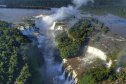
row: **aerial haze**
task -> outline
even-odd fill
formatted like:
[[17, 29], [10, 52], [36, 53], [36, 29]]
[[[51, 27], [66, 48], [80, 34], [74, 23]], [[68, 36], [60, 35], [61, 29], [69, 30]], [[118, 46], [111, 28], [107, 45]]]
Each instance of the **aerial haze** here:
[[126, 82], [126, 37], [126, 33], [125, 35], [126, 29], [126, 0], [0, 0], [0, 42], [1, 40], [0, 49], [0, 84], [116, 84], [114, 83], [121, 84], [125, 84]]

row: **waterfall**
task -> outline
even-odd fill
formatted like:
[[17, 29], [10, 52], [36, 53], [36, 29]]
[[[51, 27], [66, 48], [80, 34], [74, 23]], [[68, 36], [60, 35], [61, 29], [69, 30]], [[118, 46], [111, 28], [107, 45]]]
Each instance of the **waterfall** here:
[[117, 73], [121, 71], [122, 71], [122, 67], [117, 67], [116, 71]]
[[108, 69], [109, 68], [110, 68], [112, 64], [112, 60], [110, 60], [109, 63], [106, 63]]
[[65, 80], [65, 74], [66, 70], [65, 69], [63, 73], [59, 78], [59, 79], [64, 80]]
[[88, 46], [86, 50], [86, 53], [84, 54], [85, 56], [81, 59], [79, 60], [83, 61], [81, 62], [85, 64], [81, 64], [86, 66], [86, 64], [89, 64], [93, 63], [94, 59], [97, 59], [98, 58], [104, 61], [106, 61], [107, 57], [104, 52], [99, 49], [89, 46]]
[[50, 29], [53, 30], [54, 30], [56, 23], [57, 22], [54, 22]]
[[[55, 58], [55, 52], [57, 44], [55, 41], [54, 29], [56, 22], [51, 23], [47, 23], [47, 18], [48, 20], [49, 16], [45, 16], [41, 15], [42, 16], [38, 16], [35, 22], [36, 22], [36, 27], [39, 28], [40, 35], [37, 37], [38, 41], [38, 49], [39, 47], [42, 51], [42, 54], [45, 60], [45, 66], [47, 67], [41, 68], [43, 69], [39, 71], [43, 74], [41, 75], [44, 76], [45, 82], [44, 80], [45, 84], [66, 84], [65, 81], [67, 81], [67, 84], [73, 84], [74, 80], [74, 79], [69, 80], [65, 78], [65, 71], [66, 73], [65, 69], [62, 73], [62, 67], [64, 62], [63, 61], [60, 63], [59, 63], [54, 60]], [[44, 68], [45, 73], [41, 72]]]
[[79, 60], [82, 62], [81, 67], [82, 65], [85, 66], [88, 64], [90, 64], [94, 62], [94, 60], [98, 58], [102, 60], [103, 62], [104, 64], [105, 62], [106, 67], [109, 68], [110, 68], [112, 64], [112, 60], [111, 60], [108, 62], [106, 61], [107, 57], [105, 53], [101, 50], [94, 47], [88, 46], [86, 50], [85, 56], [81, 59]]
[[59, 70], [61, 73], [63, 65], [63, 60], [59, 67]]
[[88, 45], [87, 52], [88, 53], [93, 54], [92, 57], [93, 58], [99, 58], [103, 60], [106, 60], [107, 58], [107, 57], [104, 52], [99, 49], [89, 46]]

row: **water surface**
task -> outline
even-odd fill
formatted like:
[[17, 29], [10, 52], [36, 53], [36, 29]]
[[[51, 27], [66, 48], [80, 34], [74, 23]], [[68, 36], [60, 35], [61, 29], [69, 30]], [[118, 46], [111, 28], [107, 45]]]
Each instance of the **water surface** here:
[[12, 23], [14, 23], [19, 22], [25, 18], [26, 20], [26, 18], [30, 19], [34, 19], [34, 15], [35, 16], [42, 14], [50, 14], [56, 11], [58, 9], [56, 8], [52, 8], [51, 10], [47, 10], [35, 9], [19, 9], [5, 8], [0, 8], [0, 20], [2, 21], [6, 21]]

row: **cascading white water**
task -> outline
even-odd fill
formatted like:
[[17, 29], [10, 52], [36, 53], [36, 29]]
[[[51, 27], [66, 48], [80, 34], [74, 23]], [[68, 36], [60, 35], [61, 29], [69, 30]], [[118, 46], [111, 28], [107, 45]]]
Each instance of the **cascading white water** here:
[[106, 63], [108, 69], [109, 68], [110, 68], [112, 64], [112, 60], [110, 60], [109, 63]]
[[107, 57], [104, 52], [96, 48], [89, 46], [87, 50], [87, 53], [93, 54], [91, 58], [99, 58], [103, 60], [106, 60], [107, 58]]
[[[62, 72], [63, 61], [62, 63], [57, 63], [55, 60], [54, 62], [55, 58], [55, 55], [54, 57], [55, 52], [54, 51], [56, 48], [57, 43], [55, 41], [54, 30], [53, 30], [55, 26], [55, 22], [52, 24], [47, 24], [46, 21], [48, 17], [49, 19], [49, 16], [44, 16], [40, 17], [39, 15], [39, 19], [37, 16], [36, 23], [36, 27], [39, 28], [40, 34], [37, 38], [38, 38], [38, 49], [39, 47], [42, 51], [42, 53], [46, 63], [46, 67], [42, 69], [45, 69], [46, 72], [44, 77], [45, 81], [44, 83], [47, 84], [65, 84], [66, 79], [65, 78], [65, 70]], [[72, 79], [70, 80], [69, 80], [67, 84], [73, 84], [73, 79]], [[43, 74], [42, 75], [43, 77]]]
[[62, 70], [63, 65], [63, 61], [62, 61], [58, 70], [61, 72]]
[[35, 34], [32, 33], [36, 30], [36, 28], [31, 26], [30, 28], [26, 28], [22, 30], [22, 29], [19, 28], [19, 29], [23, 35], [25, 35], [30, 36], [31, 34], [31, 36]]
[[122, 71], [122, 67], [118, 67], [116, 70], [117, 73], [121, 71]]
[[84, 58], [83, 59], [79, 59], [81, 60], [81, 62], [82, 60], [85, 65], [88, 64], [93, 63], [94, 59], [97, 59], [98, 58], [104, 61], [108, 69], [109, 67], [110, 69], [112, 62], [112, 60], [110, 60], [108, 64], [106, 61], [107, 57], [105, 53], [99, 49], [98, 49], [94, 47], [88, 46], [86, 50], [86, 53]]
[[60, 77], [59, 75], [59, 79], [64, 80], [65, 80], [65, 74], [66, 70], [65, 69], [63, 73]]

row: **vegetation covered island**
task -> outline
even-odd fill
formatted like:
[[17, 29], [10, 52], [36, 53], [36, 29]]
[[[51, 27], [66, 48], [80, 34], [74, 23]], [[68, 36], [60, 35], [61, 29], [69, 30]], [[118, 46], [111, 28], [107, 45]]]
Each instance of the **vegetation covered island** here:
[[90, 33], [89, 30], [89, 29], [91, 26], [91, 24], [89, 20], [84, 20], [86, 21], [81, 22], [83, 21], [80, 21], [74, 25], [71, 29], [68, 30], [68, 33], [64, 34], [64, 33], [58, 36], [57, 36], [56, 40], [58, 43], [57, 49], [59, 49], [61, 54], [62, 59], [63, 58], [67, 58], [74, 57], [76, 56], [78, 51], [79, 51], [81, 46], [86, 44], [88, 40], [88, 34], [86, 33]]

